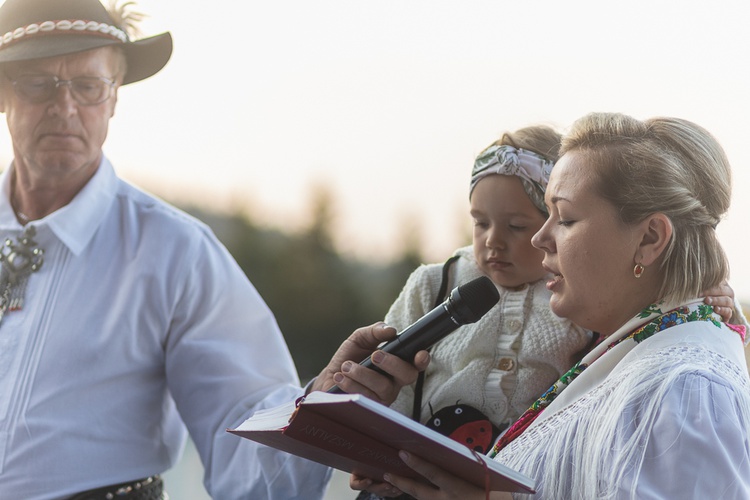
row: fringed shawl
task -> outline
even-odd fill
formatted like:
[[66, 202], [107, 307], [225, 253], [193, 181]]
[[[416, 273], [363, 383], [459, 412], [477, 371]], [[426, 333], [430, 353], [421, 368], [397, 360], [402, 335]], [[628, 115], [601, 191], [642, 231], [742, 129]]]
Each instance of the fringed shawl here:
[[557, 499], [646, 498], [750, 498], [750, 384], [741, 341], [737, 333], [724, 326], [719, 328], [704, 321], [676, 326], [624, 351], [614, 348], [583, 372], [524, 433], [502, 450], [495, 459], [536, 479], [539, 498]]

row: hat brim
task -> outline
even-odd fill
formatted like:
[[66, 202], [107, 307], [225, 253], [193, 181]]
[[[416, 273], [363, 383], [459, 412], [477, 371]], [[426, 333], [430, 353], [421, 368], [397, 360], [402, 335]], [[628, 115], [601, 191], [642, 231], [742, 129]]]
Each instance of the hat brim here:
[[52, 35], [28, 39], [0, 50], [0, 63], [15, 62], [40, 59], [59, 56], [81, 52], [107, 46], [117, 46], [124, 51], [127, 62], [127, 70], [122, 83], [123, 85], [143, 80], [153, 75], [162, 69], [170, 59], [173, 47], [171, 34], [167, 32], [158, 35], [126, 43], [94, 36], [78, 36], [72, 35], [56, 36]]
[[171, 35], [169, 32], [125, 44], [124, 48], [128, 64], [128, 68], [124, 79], [123, 84], [133, 83], [147, 78], [160, 71], [167, 63], [171, 56], [173, 48], [173, 43]]

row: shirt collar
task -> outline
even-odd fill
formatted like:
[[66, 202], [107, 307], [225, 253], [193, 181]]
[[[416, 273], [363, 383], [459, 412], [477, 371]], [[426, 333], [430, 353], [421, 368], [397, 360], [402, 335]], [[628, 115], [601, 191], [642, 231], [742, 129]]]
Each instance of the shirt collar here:
[[[76, 255], [81, 253], [102, 223], [116, 194], [117, 186], [117, 179], [113, 168], [109, 160], [103, 157], [101, 162], [94, 175], [69, 204], [59, 209], [43, 218], [31, 223], [38, 228], [48, 227], [63, 244]], [[12, 164], [0, 177], [0, 230], [19, 230], [21, 227], [16, 218], [10, 203], [10, 178], [14, 167]]]

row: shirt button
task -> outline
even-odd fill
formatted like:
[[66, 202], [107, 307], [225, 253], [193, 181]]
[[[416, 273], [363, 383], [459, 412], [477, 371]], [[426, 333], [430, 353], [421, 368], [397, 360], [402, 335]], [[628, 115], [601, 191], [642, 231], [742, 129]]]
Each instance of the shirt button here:
[[509, 322], [509, 326], [512, 331], [514, 331], [514, 332], [519, 330], [521, 326], [521, 322], [517, 320], [512, 320]]
[[512, 358], [506, 357], [499, 359], [498, 365], [498, 369], [502, 371], [509, 371], [513, 370], [515, 366], [515, 362]]

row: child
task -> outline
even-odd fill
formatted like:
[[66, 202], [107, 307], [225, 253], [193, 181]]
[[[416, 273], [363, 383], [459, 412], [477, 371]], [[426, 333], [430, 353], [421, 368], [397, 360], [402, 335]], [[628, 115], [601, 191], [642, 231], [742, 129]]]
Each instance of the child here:
[[[531, 238], [548, 218], [543, 200], [548, 177], [558, 154], [560, 135], [548, 126], [533, 126], [505, 134], [477, 157], [472, 173], [470, 189], [471, 214], [474, 221], [473, 246], [457, 250], [453, 261], [447, 265], [444, 289], [448, 290], [482, 275], [489, 276], [501, 292], [499, 303], [477, 322], [464, 326], [434, 346], [421, 390], [421, 405], [413, 409], [416, 386], [405, 387], [392, 406], [397, 411], [412, 416], [442, 433], [457, 438], [481, 453], [488, 451], [498, 432], [517, 419], [540, 394], [575, 362], [592, 341], [593, 334], [551, 313], [544, 278], [546, 274], [541, 264], [544, 253], [530, 245]], [[420, 266], [411, 276], [385, 318], [386, 323], [400, 331], [430, 310], [445, 297], [439, 297], [444, 264]], [[480, 425], [488, 420], [492, 427]]]

